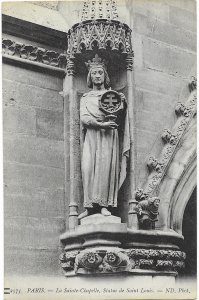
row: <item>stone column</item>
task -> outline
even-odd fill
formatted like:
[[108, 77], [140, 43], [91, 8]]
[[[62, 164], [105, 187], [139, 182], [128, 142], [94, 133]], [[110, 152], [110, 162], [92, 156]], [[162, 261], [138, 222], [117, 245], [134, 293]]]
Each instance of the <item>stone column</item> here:
[[75, 57], [70, 57], [67, 61], [67, 75], [64, 82], [64, 131], [65, 153], [65, 193], [69, 199], [69, 229], [74, 229], [78, 224], [78, 198], [76, 195], [78, 189], [76, 181], [77, 165], [77, 158], [76, 152], [79, 147], [78, 139], [76, 137], [78, 133], [79, 136], [79, 127], [77, 115], [78, 115], [77, 106], [77, 95], [75, 87], [75, 77], [74, 79], [75, 71]]
[[130, 125], [130, 147], [131, 145], [130, 152], [130, 195], [129, 204], [128, 221], [128, 225], [129, 227], [134, 229], [138, 229], [138, 224], [137, 215], [134, 209], [137, 203], [137, 202], [134, 195], [136, 184], [135, 171], [136, 165], [136, 144], [135, 137], [136, 139], [135, 128], [135, 110], [134, 105], [135, 101], [134, 90], [134, 84], [133, 63], [133, 53], [127, 55], [126, 59], [127, 79], [127, 85], [128, 93], [127, 97], [128, 101], [128, 106]]

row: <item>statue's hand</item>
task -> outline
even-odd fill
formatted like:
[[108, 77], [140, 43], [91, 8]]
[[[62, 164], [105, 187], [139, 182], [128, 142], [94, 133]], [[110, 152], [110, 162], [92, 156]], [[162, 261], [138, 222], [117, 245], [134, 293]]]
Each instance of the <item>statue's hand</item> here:
[[106, 129], [117, 129], [118, 128], [118, 124], [117, 124], [113, 121], [109, 121], [101, 123], [101, 128]]

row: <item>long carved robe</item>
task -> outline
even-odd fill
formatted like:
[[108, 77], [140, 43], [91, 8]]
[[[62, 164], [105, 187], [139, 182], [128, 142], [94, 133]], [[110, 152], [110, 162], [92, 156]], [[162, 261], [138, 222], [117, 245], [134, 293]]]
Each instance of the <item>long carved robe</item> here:
[[99, 100], [101, 96], [106, 90], [101, 91], [92, 91], [82, 96], [80, 106], [80, 118], [85, 130], [85, 135], [83, 145], [82, 157], [81, 161], [84, 196], [84, 208], [92, 208], [94, 203], [104, 207], [110, 206], [115, 207], [117, 206], [117, 199], [118, 191], [122, 184], [126, 176], [126, 163], [129, 153], [130, 145], [129, 132], [128, 113], [124, 121], [124, 129], [122, 141], [119, 141], [118, 130], [116, 129], [102, 129], [94, 127], [95, 120], [99, 120], [103, 121], [105, 114], [99, 110]]

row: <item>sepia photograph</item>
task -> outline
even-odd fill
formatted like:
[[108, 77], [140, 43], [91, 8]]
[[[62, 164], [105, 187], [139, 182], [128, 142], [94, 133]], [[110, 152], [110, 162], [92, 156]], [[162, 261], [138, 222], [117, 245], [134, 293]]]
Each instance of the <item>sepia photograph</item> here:
[[83, 299], [115, 300], [148, 299], [197, 299], [197, 175], [196, 143], [197, 123], [197, 69], [196, 0], [66, 0], [62, 1], [6, 1], [1, 3], [2, 31], [2, 100], [3, 122], [3, 177], [4, 219], [4, 300]]

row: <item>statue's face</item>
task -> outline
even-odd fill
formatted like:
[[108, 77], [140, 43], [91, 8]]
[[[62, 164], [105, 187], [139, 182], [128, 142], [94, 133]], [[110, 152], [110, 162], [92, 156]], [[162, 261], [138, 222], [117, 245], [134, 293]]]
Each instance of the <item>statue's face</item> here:
[[91, 80], [94, 86], [95, 85], [100, 85], [104, 84], [105, 76], [104, 71], [102, 67], [93, 67], [91, 70]]

